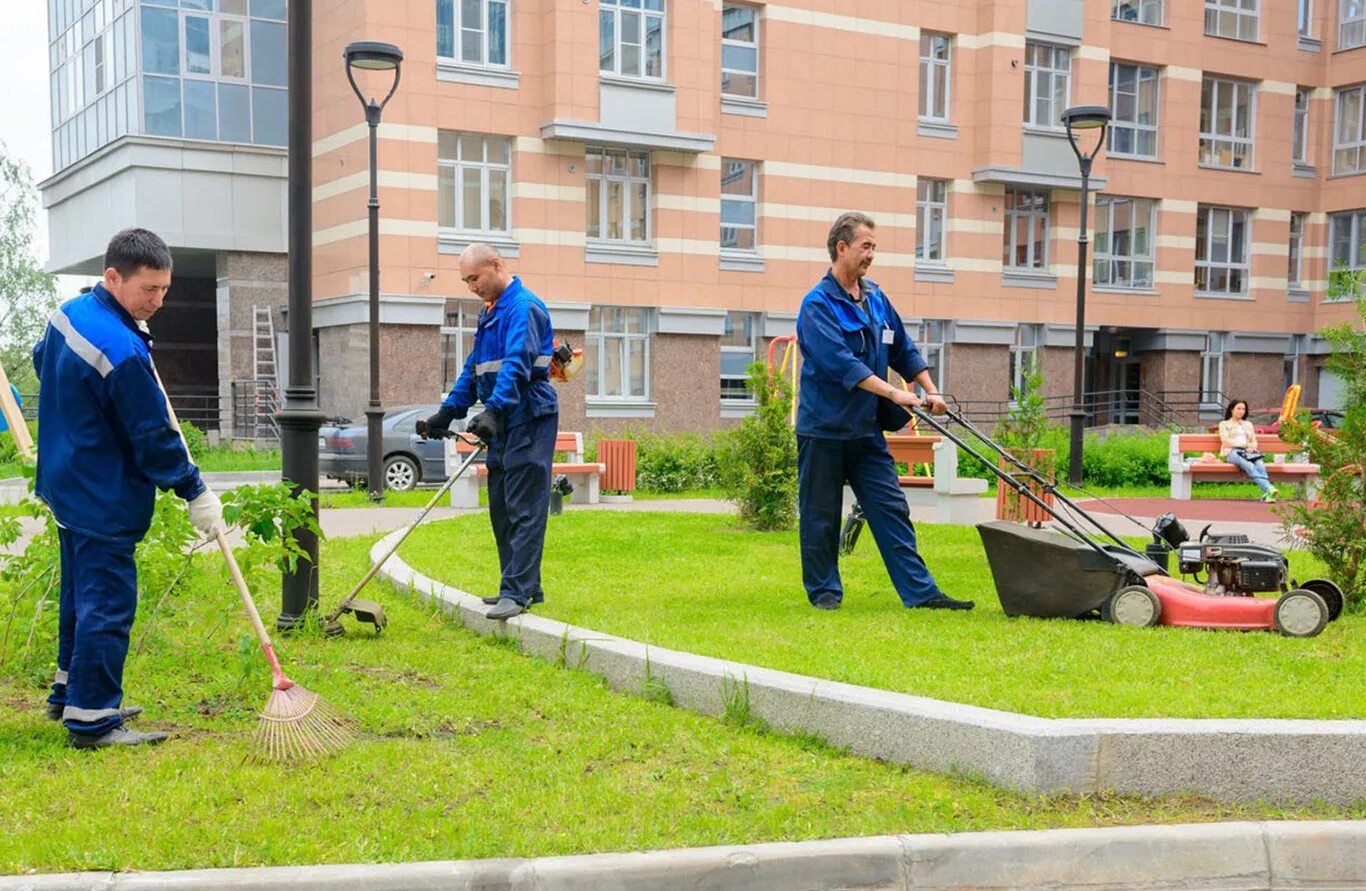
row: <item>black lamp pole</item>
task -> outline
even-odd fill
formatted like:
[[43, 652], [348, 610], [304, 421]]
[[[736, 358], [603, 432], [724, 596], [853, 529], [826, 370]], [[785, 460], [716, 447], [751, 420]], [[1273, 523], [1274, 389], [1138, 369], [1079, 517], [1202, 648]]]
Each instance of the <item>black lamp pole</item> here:
[[[1074, 487], [1082, 484], [1083, 433], [1086, 415], [1084, 404], [1084, 354], [1085, 281], [1087, 269], [1089, 181], [1093, 161], [1105, 142], [1106, 129], [1111, 117], [1109, 109], [1102, 106], [1078, 106], [1067, 109], [1061, 117], [1066, 126], [1069, 142], [1080, 164], [1081, 182], [1081, 205], [1078, 238], [1078, 265], [1076, 291], [1076, 303], [1073, 404], [1071, 412], [1069, 471], [1069, 481]], [[1100, 132], [1096, 145], [1089, 153], [1083, 153], [1078, 146], [1075, 131], [1099, 128]]]
[[[402, 51], [394, 45], [375, 41], [357, 41], [348, 45], [344, 52], [348, 79], [363, 108], [369, 129], [369, 162], [370, 190], [368, 204], [369, 228], [369, 364], [370, 392], [367, 410], [367, 473], [369, 496], [372, 501], [383, 501], [385, 487], [383, 473], [383, 412], [379, 392], [380, 369], [379, 356], [379, 252], [378, 230], [379, 206], [377, 187], [377, 132], [383, 108], [397, 90], [401, 73]], [[383, 101], [377, 103], [373, 98], [367, 101], [354, 78], [354, 69], [394, 72], [393, 84]]]
[[[312, 512], [316, 519], [319, 470], [318, 433], [324, 417], [318, 406], [312, 358], [311, 252], [312, 248], [311, 123], [311, 48], [312, 0], [291, 0], [288, 13], [289, 81], [288, 186], [289, 363], [283, 405], [276, 415], [281, 430], [282, 478], [292, 484], [294, 491], [312, 492]], [[318, 539], [311, 531], [297, 531], [294, 536], [306, 556], [298, 561], [294, 570], [282, 576], [282, 607], [276, 623], [279, 630], [288, 632], [302, 623], [318, 604]]]

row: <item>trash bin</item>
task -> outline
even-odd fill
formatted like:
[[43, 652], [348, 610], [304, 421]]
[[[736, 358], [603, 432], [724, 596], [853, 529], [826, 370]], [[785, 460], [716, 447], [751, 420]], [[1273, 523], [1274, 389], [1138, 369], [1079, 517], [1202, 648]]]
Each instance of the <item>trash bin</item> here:
[[605, 472], [601, 477], [600, 487], [603, 492], [609, 494], [629, 495], [636, 487], [636, 470], [637, 442], [633, 440], [605, 440], [598, 440], [598, 461], [606, 466]]

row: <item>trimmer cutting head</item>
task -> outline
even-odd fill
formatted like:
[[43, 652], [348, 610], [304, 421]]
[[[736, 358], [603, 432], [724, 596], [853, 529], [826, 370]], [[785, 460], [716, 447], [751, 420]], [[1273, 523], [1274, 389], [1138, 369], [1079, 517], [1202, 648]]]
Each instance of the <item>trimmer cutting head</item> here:
[[[354, 599], [340, 609], [340, 614], [352, 613], [358, 622], [374, 624], [375, 635], [380, 634], [387, 625], [387, 619], [382, 608], [377, 602], [360, 599]], [[325, 618], [323, 624], [323, 632], [327, 637], [342, 636], [346, 630], [337, 618], [329, 621]]]

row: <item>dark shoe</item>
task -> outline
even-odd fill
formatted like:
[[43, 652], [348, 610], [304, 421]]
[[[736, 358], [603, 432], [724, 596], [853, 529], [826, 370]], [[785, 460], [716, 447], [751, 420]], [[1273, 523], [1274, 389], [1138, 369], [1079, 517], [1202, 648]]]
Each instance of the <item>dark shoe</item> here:
[[[64, 710], [64, 705], [52, 703], [48, 702], [46, 716], [49, 720], [61, 722]], [[143, 712], [143, 707], [133, 706], [120, 708], [120, 716], [122, 720], [126, 721], [136, 717]]]
[[942, 594], [937, 597], [925, 602], [913, 605], [913, 608], [960, 610], [972, 610], [975, 606], [975, 602], [968, 600], [958, 600]]
[[[484, 604], [492, 606], [497, 604], [503, 598], [500, 596], [494, 596], [490, 597], [482, 597], [481, 600]], [[536, 594], [531, 597], [527, 610], [532, 606], [543, 603], [545, 598], [543, 594]]]
[[825, 597], [813, 603], [812, 606], [817, 609], [824, 610], [838, 610], [841, 606], [841, 601], [832, 597]]
[[94, 736], [83, 734], [69, 733], [68, 742], [71, 747], [81, 749], [91, 749], [115, 746], [131, 746], [160, 743], [168, 737], [165, 732], [139, 732], [120, 726], [102, 735]]
[[525, 612], [525, 607], [510, 598], [505, 597], [500, 599], [496, 605], [486, 614], [486, 618], [501, 621], [506, 620]]

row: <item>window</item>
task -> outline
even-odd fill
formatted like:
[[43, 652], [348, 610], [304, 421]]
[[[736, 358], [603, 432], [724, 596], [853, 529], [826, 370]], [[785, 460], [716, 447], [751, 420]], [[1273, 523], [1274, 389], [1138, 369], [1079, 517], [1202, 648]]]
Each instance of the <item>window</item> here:
[[758, 11], [752, 7], [733, 5], [724, 5], [722, 20], [721, 72], [721, 91], [724, 95], [758, 99], [758, 73], [759, 33]]
[[1202, 87], [1199, 152], [1200, 165], [1235, 169], [1251, 169], [1253, 160], [1254, 85], [1247, 82], [1205, 77]]
[[1342, 50], [1361, 46], [1366, 43], [1366, 0], [1339, 0], [1338, 33], [1338, 49]]
[[952, 37], [949, 35], [923, 31], [920, 38], [920, 62], [919, 117], [928, 120], [948, 122], [949, 118]]
[[1312, 34], [1313, 0], [1298, 0], [1298, 14], [1297, 18], [1299, 35], [1305, 37], [1310, 37]]
[[916, 259], [919, 264], [944, 264], [946, 260], [944, 244], [947, 218], [948, 180], [919, 178], [917, 182], [917, 226]]
[[1303, 242], [1305, 226], [1308, 214], [1301, 212], [1295, 212], [1291, 214], [1289, 228], [1289, 245], [1287, 278], [1288, 286], [1292, 288], [1302, 288], [1302, 279]]
[[[946, 386], [943, 360], [944, 354], [945, 334], [947, 322], [940, 320], [931, 320], [927, 319], [920, 324], [915, 343], [926, 363], [929, 374], [936, 387], [942, 392]], [[917, 393], [923, 393], [922, 389], [917, 386]]]
[[1061, 128], [1061, 113], [1066, 108], [1069, 91], [1070, 65], [1070, 51], [1064, 47], [1028, 42], [1026, 46], [1024, 89], [1024, 122], [1029, 125], [1050, 128]]
[[725, 319], [725, 329], [720, 341], [720, 394], [722, 400], [752, 401], [753, 397], [747, 388], [748, 367], [756, 358], [758, 324], [759, 318], [756, 313], [740, 312], [727, 312]]
[[663, 79], [664, 13], [664, 0], [599, 0], [599, 34], [600, 72], [626, 77]]
[[1292, 161], [1297, 164], [1303, 165], [1307, 164], [1307, 140], [1310, 91], [1306, 88], [1298, 87], [1295, 94], [1295, 101], [1292, 144]]
[[508, 62], [508, 0], [436, 0], [437, 58], [475, 65], [506, 66]]
[[1117, 288], [1152, 288], [1154, 283], [1154, 239], [1156, 202], [1150, 199], [1109, 196], [1099, 196], [1096, 201], [1094, 280], [1096, 285]]
[[1249, 41], [1256, 41], [1258, 36], [1259, 0], [1205, 0], [1205, 14], [1204, 31], [1206, 35]]
[[651, 236], [649, 222], [650, 183], [650, 159], [648, 153], [618, 149], [590, 148], [586, 152], [587, 176], [587, 238], [596, 240], [647, 243]]
[[1200, 206], [1197, 216], [1196, 266], [1195, 288], [1198, 293], [1217, 295], [1240, 295], [1246, 293], [1248, 272], [1247, 212], [1240, 209]]
[[720, 248], [754, 251], [757, 245], [757, 203], [758, 191], [756, 162], [722, 158], [721, 172]]
[[1162, 5], [1162, 0], [1112, 0], [1112, 19], [1151, 25], [1161, 25], [1163, 12]]
[[472, 349], [481, 303], [476, 300], [447, 299], [445, 304], [443, 325], [440, 330], [442, 344], [443, 390], [448, 391], [453, 387], [463, 368], [464, 362]]
[[1016, 329], [1014, 341], [1010, 348], [1009, 359], [1010, 389], [1010, 399], [1013, 403], [1017, 394], [1026, 393], [1026, 379], [1037, 363], [1037, 348], [1040, 326], [1033, 324], [1019, 324]]
[[1366, 231], [1366, 210], [1356, 210], [1343, 213], [1332, 214], [1329, 218], [1330, 269], [1335, 270], [1347, 269], [1354, 270], [1366, 269], [1366, 246], [1363, 242]]
[[1334, 136], [1333, 173], [1338, 174], [1352, 174], [1366, 172], [1366, 118], [1366, 85], [1337, 90], [1336, 117]]
[[594, 306], [590, 310], [584, 348], [586, 392], [588, 398], [624, 401], [642, 401], [648, 399], [648, 381], [650, 310], [643, 308]]
[[1112, 121], [1109, 131], [1108, 151], [1113, 154], [1154, 158], [1157, 154], [1158, 112], [1158, 73], [1156, 68], [1117, 62], [1110, 65], [1109, 85]]
[[1203, 407], [1216, 409], [1222, 407], [1224, 400], [1222, 392], [1223, 346], [1225, 334], [1220, 332], [1208, 332], [1206, 348], [1201, 355], [1200, 401]]
[[1047, 266], [1048, 195], [1046, 191], [1007, 189], [1005, 195], [1005, 214], [1003, 264], [1010, 269], [1044, 270]]
[[438, 135], [438, 223], [441, 228], [469, 232], [505, 233], [509, 230], [508, 209], [508, 194], [510, 178], [510, 142], [506, 137], [440, 131]]

